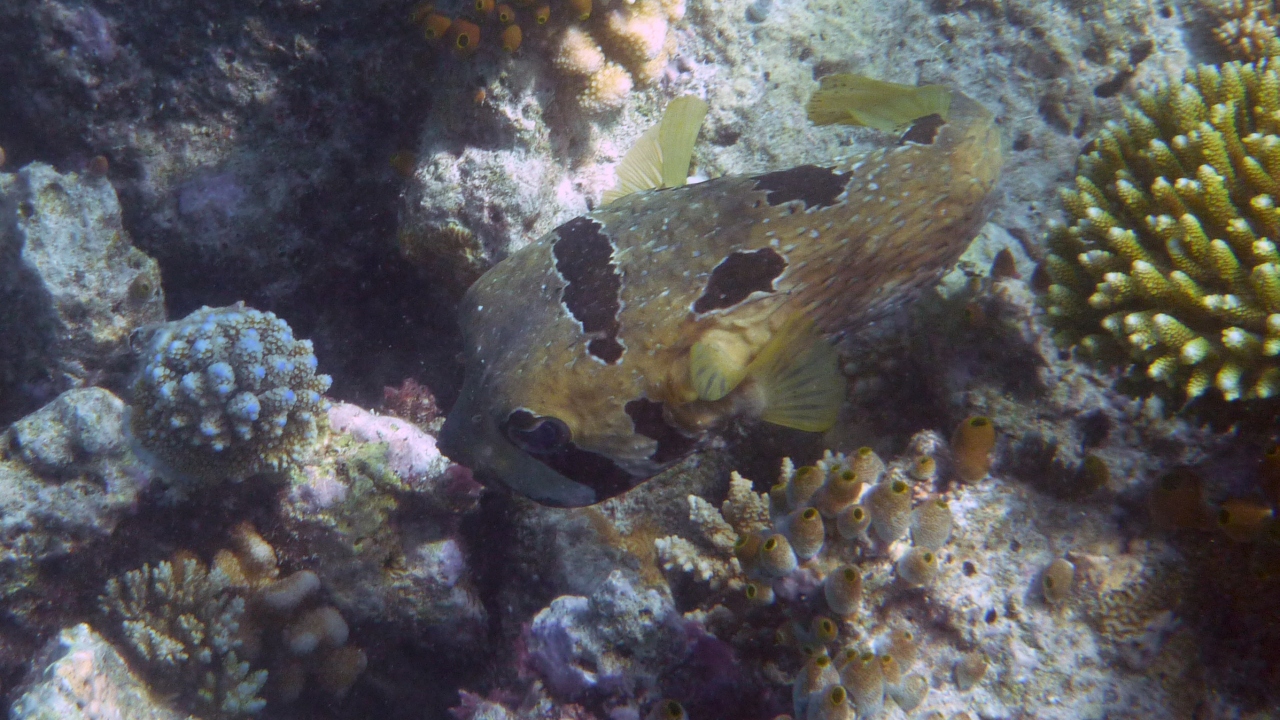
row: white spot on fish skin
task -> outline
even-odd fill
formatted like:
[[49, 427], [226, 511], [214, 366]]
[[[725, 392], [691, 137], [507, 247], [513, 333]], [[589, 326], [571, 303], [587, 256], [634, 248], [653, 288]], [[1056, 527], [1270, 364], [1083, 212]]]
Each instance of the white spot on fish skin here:
[[789, 254], [795, 250], [799, 245], [793, 243], [784, 247], [782, 251], [786, 254]]
[[816, 230], [812, 230], [814, 231], [810, 231], [810, 236], [811, 238], [816, 240], [817, 239], [821, 236], [820, 232]]
[[691, 254], [693, 258], [698, 258], [700, 257], [702, 253], [698, 250], [694, 250]]

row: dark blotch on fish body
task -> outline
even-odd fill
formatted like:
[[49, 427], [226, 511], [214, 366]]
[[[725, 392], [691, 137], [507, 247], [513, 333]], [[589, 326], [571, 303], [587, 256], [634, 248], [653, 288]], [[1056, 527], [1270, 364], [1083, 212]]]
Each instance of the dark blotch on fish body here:
[[766, 191], [766, 201], [769, 205], [774, 206], [797, 200], [803, 201], [806, 210], [816, 207], [827, 207], [833, 205], [844, 190], [852, 175], [812, 165], [803, 165], [791, 169], [764, 174], [755, 177], [756, 189]]
[[788, 263], [771, 248], [763, 248], [754, 252], [732, 252], [712, 271], [706, 289], [693, 306], [694, 311], [699, 314], [718, 309], [730, 308], [741, 302], [754, 292], [774, 292], [773, 282], [785, 269]]
[[554, 230], [560, 238], [553, 247], [557, 270], [566, 282], [562, 297], [562, 301], [573, 317], [581, 323], [585, 334], [604, 334], [588, 343], [588, 352], [609, 364], [617, 363], [623, 353], [623, 348], [616, 338], [619, 328], [617, 316], [620, 308], [621, 279], [612, 260], [613, 248], [607, 237], [600, 232], [601, 224], [580, 216]]

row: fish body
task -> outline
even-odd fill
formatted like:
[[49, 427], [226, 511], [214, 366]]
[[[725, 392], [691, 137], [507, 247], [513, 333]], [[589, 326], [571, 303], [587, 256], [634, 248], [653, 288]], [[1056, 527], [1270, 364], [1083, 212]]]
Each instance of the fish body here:
[[730, 176], [676, 188], [636, 192], [566, 223], [494, 266], [468, 290], [459, 313], [467, 349], [465, 386], [442, 431], [441, 446], [451, 458], [471, 467], [481, 479], [498, 480], [537, 501], [558, 506], [585, 506], [624, 492], [696, 449], [728, 417], [748, 415], [812, 431], [829, 428], [844, 391], [828, 341], [885, 314], [955, 261], [985, 220], [988, 196], [1000, 173], [1001, 145], [990, 111], [956, 92], [947, 122], [935, 117], [917, 122], [898, 145], [821, 166], [809, 165], [753, 176]]

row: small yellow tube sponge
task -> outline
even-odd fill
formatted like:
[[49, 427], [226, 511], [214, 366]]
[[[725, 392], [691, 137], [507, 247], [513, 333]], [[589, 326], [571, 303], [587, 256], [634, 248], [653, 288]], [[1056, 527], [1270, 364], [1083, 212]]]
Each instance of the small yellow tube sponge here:
[[1192, 400], [1213, 390], [1228, 402], [1280, 396], [1280, 207], [1280, 74], [1266, 62], [1190, 68], [1182, 79], [1138, 95], [1138, 106], [1126, 109], [1124, 121], [1109, 124], [1080, 159], [1075, 186], [1060, 193], [1072, 222], [1051, 228], [1043, 267], [1051, 280], [1042, 298], [1059, 346], [1075, 346], [1085, 355], [1103, 363], [1128, 365], [1131, 377], [1144, 389], [1168, 386]]

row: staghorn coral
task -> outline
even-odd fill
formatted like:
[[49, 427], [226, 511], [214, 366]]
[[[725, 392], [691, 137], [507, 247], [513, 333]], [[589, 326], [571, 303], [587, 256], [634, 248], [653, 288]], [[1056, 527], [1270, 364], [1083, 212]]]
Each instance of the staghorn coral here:
[[1277, 42], [1277, 15], [1274, 0], [1205, 0], [1205, 10], [1216, 25], [1213, 30], [1214, 39], [1234, 59], [1253, 62], [1280, 53], [1280, 46]]
[[147, 564], [108, 581], [99, 605], [105, 613], [120, 620], [123, 633], [133, 651], [143, 659], [158, 680], [212, 717], [231, 717], [259, 712], [266, 704], [258, 695], [268, 679], [266, 670], [254, 670], [239, 657], [244, 641], [240, 625], [245, 612], [245, 600], [233, 591], [228, 576], [218, 569], [211, 570], [195, 557], [178, 557], [171, 561], [162, 561], [154, 566]]
[[1265, 62], [1189, 69], [1181, 82], [1171, 82], [1139, 95], [1138, 106], [1126, 109], [1124, 122], [1111, 124], [1100, 133], [1091, 151], [1080, 158], [1076, 186], [1061, 193], [1072, 223], [1051, 227], [1044, 266], [1052, 281], [1042, 298], [1058, 344], [1077, 347], [1088, 357], [1107, 363], [1126, 364], [1139, 389], [1165, 386], [1193, 400], [1213, 390], [1227, 401], [1273, 398], [1280, 393], [1280, 262], [1274, 238], [1280, 240], [1280, 183], [1280, 75]]
[[183, 319], [153, 327], [145, 341], [139, 374], [134, 384], [132, 430], [139, 443], [177, 473], [180, 484], [229, 478], [240, 479], [262, 472], [283, 470], [295, 464], [317, 439], [329, 404], [321, 395], [332, 384], [329, 376], [315, 373], [317, 365], [310, 340], [295, 340], [288, 324], [270, 312], [259, 312], [239, 304], [223, 308], [202, 308]]

